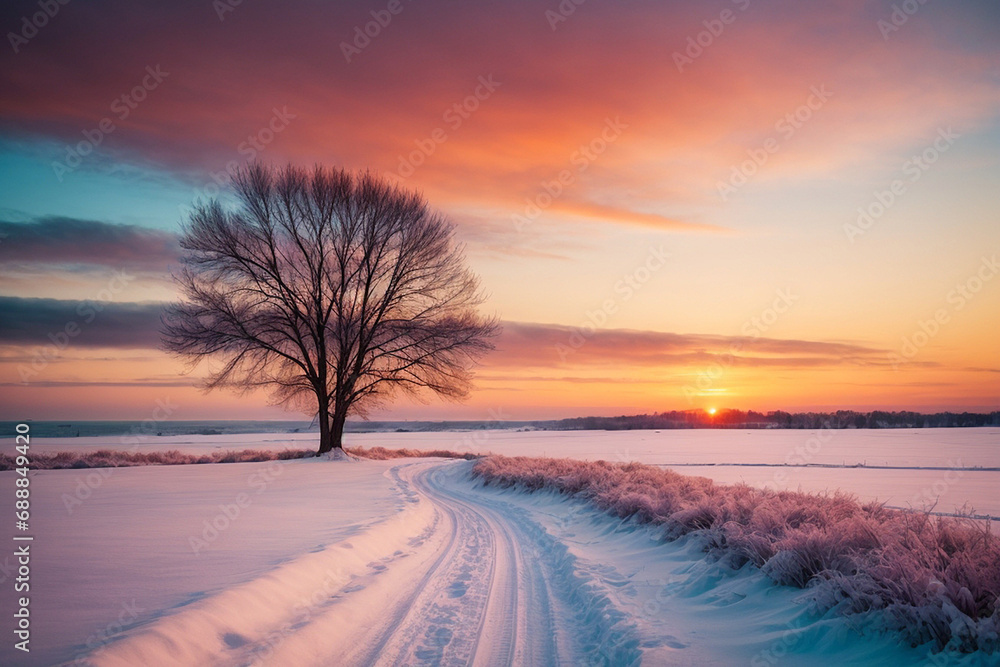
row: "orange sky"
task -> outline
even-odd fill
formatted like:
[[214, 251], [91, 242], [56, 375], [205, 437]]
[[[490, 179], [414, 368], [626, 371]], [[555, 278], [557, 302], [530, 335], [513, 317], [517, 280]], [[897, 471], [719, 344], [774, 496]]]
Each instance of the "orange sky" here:
[[[2, 418], [143, 418], [161, 398], [175, 401], [178, 419], [280, 417], [263, 396], [201, 395], [182, 363], [155, 350], [155, 307], [175, 297], [167, 276], [177, 257], [175, 234], [192, 200], [216, 193], [211, 176], [253, 158], [376, 169], [418, 190], [452, 219], [506, 332], [480, 370], [476, 391], [465, 405], [397, 403], [381, 417], [486, 419], [498, 407], [515, 419], [710, 407], [754, 409], [997, 409], [1000, 394], [998, 185], [1000, 178], [1000, 84], [997, 4], [970, 0], [922, 6], [904, 21], [889, 2], [601, 2], [590, 0], [562, 21], [551, 18], [557, 2], [408, 2], [348, 63], [343, 48], [383, 5], [243, 4], [219, 18], [208, 3], [188, 8], [137, 3], [72, 4], [0, 63], [0, 194], [0, 389]], [[46, 349], [70, 321], [82, 331], [60, 349]], [[113, 301], [87, 322], [78, 300]], [[14, 31], [27, 8], [4, 7], [3, 25]], [[82, 144], [98, 143], [75, 167], [66, 157]]]

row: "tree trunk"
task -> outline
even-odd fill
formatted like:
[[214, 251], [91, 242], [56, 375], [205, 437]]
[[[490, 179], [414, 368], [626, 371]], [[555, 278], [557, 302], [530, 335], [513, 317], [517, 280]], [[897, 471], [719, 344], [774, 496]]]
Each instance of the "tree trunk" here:
[[346, 410], [337, 408], [332, 412], [331, 435], [331, 448], [338, 448], [342, 449], [342, 442], [346, 418]]
[[338, 405], [336, 400], [334, 409], [330, 411], [329, 402], [325, 403], [321, 400], [319, 409], [320, 431], [320, 445], [316, 456], [321, 456], [335, 449], [342, 449], [342, 441], [347, 410]]
[[331, 421], [328, 403], [321, 401], [318, 413], [319, 424], [320, 428], [320, 441], [317, 456], [321, 456], [326, 453], [332, 450], [334, 446], [331, 431]]

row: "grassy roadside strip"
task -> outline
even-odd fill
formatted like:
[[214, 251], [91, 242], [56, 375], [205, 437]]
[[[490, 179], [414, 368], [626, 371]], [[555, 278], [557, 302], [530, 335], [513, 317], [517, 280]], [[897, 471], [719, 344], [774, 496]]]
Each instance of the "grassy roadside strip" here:
[[[143, 452], [128, 451], [98, 450], [90, 452], [75, 452], [67, 451], [48, 454], [32, 451], [30, 469], [35, 470], [103, 468], [112, 467], [130, 467], [150, 465], [176, 465], [251, 462], [307, 458], [315, 456], [315, 449], [283, 450], [262, 450], [248, 449], [222, 451], [205, 454], [189, 454], [178, 450]], [[475, 455], [444, 450], [389, 449], [377, 446], [368, 448], [364, 447], [345, 448], [346, 452], [356, 457], [374, 460], [385, 460], [398, 458], [429, 457], [475, 459]], [[15, 469], [15, 458], [7, 454], [0, 454], [0, 471]]]
[[969, 518], [933, 517], [926, 513], [888, 509], [876, 502], [861, 503], [846, 493], [824, 495], [756, 489], [745, 485], [719, 485], [706, 478], [687, 476], [650, 465], [519, 457], [490, 456], [476, 461], [472, 474], [490, 486], [528, 491], [551, 490], [580, 499], [615, 517], [663, 527], [665, 540], [675, 540], [688, 535], [703, 542], [706, 553], [739, 569], [750, 562], [777, 584], [805, 588], [821, 609], [846, 616], [864, 614], [873, 626], [900, 634], [914, 647], [933, 642], [931, 650], [969, 653], [977, 651], [1000, 653], [1000, 538], [990, 532], [990, 523]]

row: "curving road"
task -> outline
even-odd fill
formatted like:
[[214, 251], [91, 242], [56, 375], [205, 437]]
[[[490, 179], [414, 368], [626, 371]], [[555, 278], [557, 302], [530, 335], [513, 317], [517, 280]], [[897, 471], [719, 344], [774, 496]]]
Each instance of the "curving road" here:
[[[470, 462], [419, 460], [395, 463], [385, 469], [400, 510], [387, 519], [362, 526], [345, 538], [280, 564], [260, 576], [170, 611], [81, 660], [66, 664], [110, 667], [175, 665], [262, 666], [508, 666], [588, 666], [675, 665], [785, 664], [821, 667], [830, 664], [923, 664], [923, 650], [902, 646], [894, 636], [859, 636], [845, 624], [826, 617], [810, 621], [811, 612], [795, 602], [799, 592], [773, 587], [761, 573], [704, 560], [699, 542], [664, 547], [661, 536], [553, 496], [510, 493], [480, 487], [469, 478]], [[351, 499], [334, 493], [331, 502], [350, 503]], [[972, 656], [960, 665], [978, 665]]]
[[542, 665], [629, 664], [638, 660], [638, 655], [622, 628], [613, 628], [613, 620], [585, 613], [595, 607], [582, 582], [575, 581], [570, 556], [521, 510], [476, 491], [463, 481], [468, 465], [448, 463], [398, 468], [399, 479], [432, 504], [439, 517], [434, 527], [440, 542], [430, 533], [423, 545], [433, 545], [435, 556], [387, 616], [386, 623], [377, 630], [359, 664], [394, 665]]
[[640, 654], [633, 624], [579, 568], [575, 558], [524, 511], [479, 488], [469, 480], [469, 462], [420, 461], [396, 464], [388, 471], [402, 510], [395, 517], [312, 553], [301, 555], [256, 579], [231, 588], [156, 621], [90, 656], [90, 664], [103, 666], [188, 664], [248, 667], [259, 665], [438, 665], [442, 666], [569, 665], [630, 665], [639, 663]]

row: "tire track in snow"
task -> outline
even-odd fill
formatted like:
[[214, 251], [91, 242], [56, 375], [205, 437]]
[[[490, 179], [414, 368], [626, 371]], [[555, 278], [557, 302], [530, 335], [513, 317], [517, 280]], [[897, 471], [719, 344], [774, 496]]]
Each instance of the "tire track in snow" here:
[[[352, 591], [340, 596], [330, 610], [290, 636], [269, 658], [254, 664], [418, 666], [570, 665], [585, 666], [637, 664], [640, 656], [633, 626], [579, 567], [574, 556], [523, 511], [473, 487], [467, 461], [404, 464], [393, 470], [401, 486], [411, 490], [434, 509], [435, 519], [409, 552], [396, 558], [383, 573], [355, 585]], [[349, 625], [359, 611], [380, 609], [376, 622]]]
[[473, 637], [472, 653], [466, 651], [469, 642], [449, 640], [439, 653], [426, 652], [428, 645], [402, 642], [380, 656], [375, 664], [488, 665], [630, 664], [638, 661], [639, 654], [630, 623], [575, 566], [575, 559], [550, 535], [522, 511], [472, 488], [466, 477], [469, 463], [452, 463], [430, 466], [412, 475], [412, 486], [448, 515], [461, 544], [474, 544], [477, 536], [488, 536], [473, 548], [457, 550], [446, 565], [428, 576], [424, 584], [424, 597], [436, 601], [412, 607], [395, 631], [404, 636], [426, 626], [425, 609], [439, 609], [441, 595], [455, 580], [455, 572], [465, 571], [472, 560], [489, 560], [491, 568], [470, 599], [482, 609], [445, 617], [451, 624], [446, 633], [433, 635], [442, 628], [434, 624], [423, 630], [424, 639], [433, 636], [454, 638]]
[[518, 638], [525, 636], [523, 611], [518, 602], [520, 561], [516, 544], [502, 523], [478, 507], [453, 495], [441, 475], [451, 466], [438, 464], [415, 472], [410, 480], [414, 488], [432, 503], [445, 519], [439, 525], [452, 536], [443, 554], [423, 576], [411, 603], [384, 629], [389, 635], [370, 656], [369, 665], [500, 665], [527, 664], [517, 656]]

